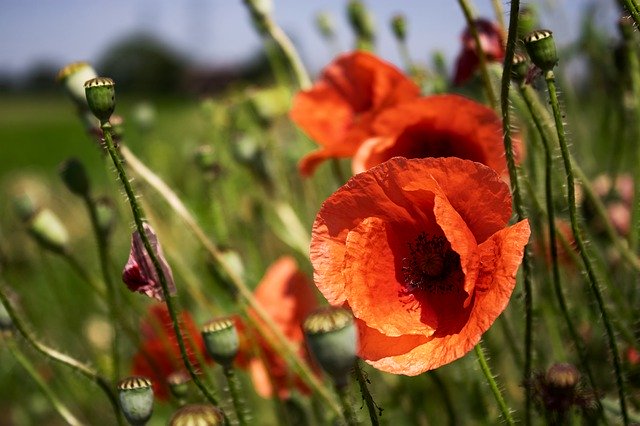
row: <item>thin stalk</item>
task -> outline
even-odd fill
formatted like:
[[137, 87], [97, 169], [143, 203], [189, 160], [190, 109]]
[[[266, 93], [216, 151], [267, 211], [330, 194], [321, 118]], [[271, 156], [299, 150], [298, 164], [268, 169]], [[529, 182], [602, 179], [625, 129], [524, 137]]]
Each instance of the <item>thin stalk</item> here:
[[236, 412], [239, 426], [245, 426], [249, 424], [248, 419], [248, 414], [245, 402], [242, 393], [240, 382], [233, 367], [234, 366], [223, 366], [223, 371], [229, 388], [234, 408]]
[[472, 8], [468, 0], [457, 0], [460, 6], [466, 19], [467, 25], [476, 45], [476, 51], [479, 63], [479, 68], [481, 72], [481, 76], [487, 99], [492, 109], [497, 111], [498, 105], [493, 89], [487, 65], [487, 59], [482, 47], [479, 33], [475, 24]]
[[459, 424], [458, 421], [456, 411], [449, 391], [447, 388], [445, 383], [440, 376], [437, 370], [432, 370], [428, 372], [428, 376], [433, 380], [437, 388], [439, 393], [442, 397], [448, 416], [450, 425], [454, 426]]
[[71, 426], [79, 426], [84, 424], [76, 418], [41, 376], [35, 367], [30, 361], [22, 352], [15, 342], [13, 337], [9, 336], [5, 340], [10, 351], [14, 357], [36, 383], [42, 392], [52, 405], [58, 414]]
[[382, 415], [382, 410], [376, 404], [368, 388], [367, 383], [370, 381], [365, 377], [360, 365], [360, 361], [358, 360], [355, 365], [356, 378], [359, 385], [362, 397], [366, 404], [371, 422], [373, 426], [379, 426], [379, 419], [378, 417]]
[[640, 7], [635, 0], [622, 0], [623, 4], [633, 19], [636, 25], [636, 27], [640, 27]]
[[167, 280], [159, 260], [150, 243], [142, 221], [143, 213], [137, 201], [135, 194], [128, 178], [122, 161], [114, 145], [111, 134], [112, 130], [109, 123], [107, 122], [101, 124], [104, 136], [105, 145], [110, 156], [116, 168], [120, 180], [124, 188], [130, 204], [136, 227], [145, 248], [153, 264], [159, 279], [167, 308], [171, 318], [172, 324], [183, 362], [193, 381], [202, 392], [208, 401], [214, 405], [218, 405], [217, 399], [199, 378], [188, 356], [184, 340], [181, 329], [180, 329], [173, 298], [170, 293]]
[[515, 425], [515, 422], [499, 388], [484, 355], [484, 351], [480, 342], [474, 347], [474, 349], [480, 366], [485, 377], [498, 404], [504, 420], [507, 425]]
[[492, 0], [492, 4], [496, 18], [497, 21], [499, 26], [502, 31], [505, 31], [504, 11], [503, 7], [502, 0]]
[[[520, 0], [512, 0], [509, 15], [510, 17], [503, 71], [501, 82], [501, 113], [506, 160], [512, 188], [515, 209], [519, 220], [526, 219], [526, 214], [515, 161], [511, 132], [509, 96], [512, 64], [517, 37], [517, 30]], [[522, 264], [523, 268], [524, 299], [525, 317], [525, 339], [524, 383], [529, 383], [532, 374], [533, 330], [532, 262], [529, 249], [525, 248]], [[525, 425], [531, 425], [532, 416], [532, 391], [530, 386], [525, 386]]]
[[564, 130], [564, 126], [558, 100], [553, 70], [548, 70], [545, 75], [556, 126], [557, 134], [566, 174], [570, 221], [577, 247], [584, 264], [589, 280], [591, 290], [596, 299], [598, 308], [605, 326], [609, 348], [612, 354], [621, 411], [624, 425], [628, 425], [629, 421], [626, 403], [626, 395], [619, 353], [616, 343], [613, 328], [599, 287], [599, 283], [590, 257], [579, 226], [576, 205], [574, 176]]
[[359, 424], [356, 413], [353, 406], [349, 393], [349, 386], [337, 386], [336, 391], [339, 396], [340, 401], [342, 406], [344, 419], [345, 419], [348, 426], [356, 426]]
[[84, 376], [97, 385], [105, 394], [109, 400], [119, 425], [123, 424], [117, 399], [111, 384], [95, 370], [72, 357], [56, 350], [38, 341], [27, 328], [11, 304], [4, 290], [2, 285], [0, 285], [0, 301], [6, 309], [8, 314], [17, 330], [30, 345], [37, 351], [47, 358], [68, 367]]
[[240, 276], [229, 265], [216, 245], [212, 242], [180, 199], [162, 180], [142, 163], [127, 147], [122, 145], [119, 150], [130, 168], [160, 194], [174, 211], [182, 220], [199, 242], [230, 280], [231, 284], [237, 289], [239, 294], [255, 312], [270, 332], [264, 335], [268, 338], [272, 335], [278, 346], [274, 348], [280, 351], [305, 382], [320, 395], [336, 414], [341, 414], [341, 408], [334, 400], [329, 392], [316, 377], [307, 364], [301, 360], [297, 353], [297, 349], [291, 344], [270, 316], [256, 300], [252, 292]]

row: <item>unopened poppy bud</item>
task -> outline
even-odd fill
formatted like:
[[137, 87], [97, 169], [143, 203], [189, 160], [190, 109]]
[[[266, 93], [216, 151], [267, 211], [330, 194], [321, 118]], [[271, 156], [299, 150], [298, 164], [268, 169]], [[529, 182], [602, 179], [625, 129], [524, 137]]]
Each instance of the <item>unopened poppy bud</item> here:
[[225, 424], [225, 418], [223, 412], [218, 408], [212, 405], [200, 404], [191, 404], [183, 407], [176, 411], [169, 421], [169, 426], [216, 426]]
[[108, 122], [115, 108], [115, 84], [112, 79], [105, 77], [97, 77], [89, 80], [84, 83], [85, 92], [88, 105], [93, 114], [100, 120], [101, 124]]
[[552, 70], [555, 67], [559, 60], [554, 39], [551, 30], [536, 30], [529, 33], [525, 38], [525, 45], [530, 58], [533, 64], [539, 68], [544, 72]]
[[138, 376], [133, 376], [122, 380], [117, 385], [120, 404], [122, 412], [130, 425], [145, 425], [152, 415], [154, 398], [152, 383], [150, 379]]
[[238, 353], [239, 347], [239, 336], [234, 322], [231, 318], [225, 317], [212, 320], [204, 326], [201, 333], [204, 341], [207, 352], [214, 360], [225, 367], [230, 367]]
[[518, 23], [517, 27], [518, 39], [524, 40], [526, 36], [538, 27], [538, 16], [535, 10], [527, 6], [525, 6], [520, 9]]
[[315, 23], [318, 30], [322, 36], [326, 39], [333, 39], [335, 36], [335, 25], [331, 15], [326, 12], [321, 12], [316, 15]]
[[167, 383], [169, 387], [171, 393], [176, 399], [180, 401], [185, 399], [188, 393], [189, 389], [189, 385], [191, 378], [184, 370], [180, 370], [170, 374], [167, 378]]
[[82, 197], [87, 197], [89, 194], [89, 180], [84, 166], [77, 158], [71, 158], [62, 163], [59, 169], [60, 175], [64, 183], [69, 190], [75, 194]]
[[95, 204], [97, 217], [97, 222], [99, 230], [104, 236], [108, 238], [111, 234], [115, 223], [115, 209], [113, 203], [110, 198], [106, 197], [102, 197], [95, 200]]
[[406, 39], [406, 20], [404, 15], [398, 14], [393, 17], [391, 21], [391, 27], [392, 31], [397, 39], [403, 43]]
[[38, 211], [30, 220], [28, 226], [28, 231], [36, 240], [40, 244], [44, 247], [55, 252], [62, 253], [66, 251], [69, 243], [69, 236], [65, 227], [57, 216], [50, 210], [46, 208]]
[[349, 2], [347, 11], [349, 23], [356, 34], [359, 41], [363, 41], [368, 43], [372, 43], [375, 36], [375, 32], [373, 18], [361, 0], [353, 0]]
[[580, 380], [580, 373], [574, 365], [567, 363], [558, 363], [550, 367], [545, 374], [545, 380], [548, 386], [558, 389], [574, 389]]
[[526, 56], [522, 54], [516, 53], [513, 58], [512, 65], [512, 78], [517, 82], [522, 82], [526, 78], [529, 66], [528, 60]]
[[357, 351], [357, 333], [352, 313], [344, 308], [326, 307], [312, 313], [304, 320], [303, 329], [310, 352], [319, 364], [332, 378], [338, 387], [346, 386], [349, 374], [355, 363]]
[[60, 70], [56, 78], [57, 81], [64, 86], [65, 91], [78, 106], [84, 109], [88, 107], [84, 86], [86, 81], [97, 77], [97, 74], [91, 65], [86, 62], [75, 62], [67, 65]]

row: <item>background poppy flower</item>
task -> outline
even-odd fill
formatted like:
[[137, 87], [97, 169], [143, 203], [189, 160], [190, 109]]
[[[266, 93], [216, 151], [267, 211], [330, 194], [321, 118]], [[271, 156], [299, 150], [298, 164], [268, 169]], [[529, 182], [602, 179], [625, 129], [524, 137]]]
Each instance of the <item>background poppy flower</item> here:
[[508, 187], [492, 169], [475, 162], [454, 158], [408, 159], [397, 157], [354, 177], [325, 201], [314, 223], [311, 247], [311, 257], [316, 285], [332, 305], [345, 305], [350, 307], [359, 324], [360, 344], [359, 355], [376, 368], [396, 374], [416, 375], [455, 360], [469, 351], [505, 308], [515, 285], [515, 278], [530, 232], [527, 220], [507, 227], [511, 212], [511, 199]]
[[417, 98], [420, 93], [420, 88], [394, 66], [369, 53], [357, 51], [340, 56], [323, 71], [320, 78], [310, 90], [300, 92], [295, 96], [290, 114], [291, 119], [312, 139], [322, 147], [304, 157], [299, 164], [301, 175], [311, 175], [318, 164], [328, 158], [353, 156], [360, 143], [370, 135], [368, 126], [372, 119], [383, 109], [411, 99]]
[[[481, 46], [486, 58], [490, 62], [500, 62], [504, 59], [505, 51], [505, 40], [504, 35], [499, 26], [492, 22], [482, 18], [478, 18], [474, 22], [478, 32]], [[455, 85], [460, 85], [467, 81], [479, 67], [479, 60], [475, 40], [468, 27], [462, 33], [462, 49], [458, 56], [456, 61], [455, 72], [453, 81]]]
[[[305, 359], [310, 360], [303, 341], [302, 321], [318, 306], [314, 290], [309, 279], [298, 268], [294, 259], [287, 256], [279, 259], [269, 267], [256, 289], [254, 295], [256, 300], [270, 316], [283, 333], [296, 347], [300, 356]], [[294, 387], [304, 393], [309, 393], [308, 389], [297, 375], [290, 371], [284, 359], [268, 344], [266, 339], [260, 335], [256, 335], [256, 343], [260, 346], [261, 356], [254, 354], [248, 357], [244, 353], [241, 358], [246, 360], [244, 366], [249, 369], [255, 389], [261, 397], [269, 398], [275, 393], [281, 398], [287, 398]], [[255, 312], [249, 309], [249, 314], [259, 326], [263, 323]], [[270, 333], [266, 327], [261, 327], [257, 334]]]
[[[161, 400], [166, 400], [169, 396], [169, 390], [166, 380], [173, 372], [184, 370], [184, 365], [168, 311], [164, 303], [151, 306], [147, 315], [141, 322], [141, 329], [142, 339], [141, 346], [133, 358], [132, 374], [150, 378], [153, 383], [154, 395]], [[211, 361], [205, 354], [204, 343], [195, 322], [187, 311], [182, 311], [180, 315], [180, 324], [191, 363], [199, 370], [200, 360], [204, 359]]]
[[353, 157], [352, 168], [354, 173], [360, 173], [393, 157], [400, 156], [408, 158], [445, 157], [456, 157], [482, 163], [490, 167], [500, 174], [506, 174], [507, 170], [502, 134], [502, 122], [492, 109], [469, 99], [456, 95], [440, 95], [416, 99], [388, 109], [378, 115], [371, 125], [372, 132], [375, 136], [364, 142]]

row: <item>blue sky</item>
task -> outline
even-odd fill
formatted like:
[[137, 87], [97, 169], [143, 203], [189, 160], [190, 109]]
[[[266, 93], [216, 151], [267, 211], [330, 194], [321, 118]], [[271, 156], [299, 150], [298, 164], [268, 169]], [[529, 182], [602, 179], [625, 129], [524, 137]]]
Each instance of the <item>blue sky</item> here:
[[[113, 0], [102, 2], [82, 0], [0, 0], [0, 70], [15, 72], [22, 71], [35, 62], [52, 62], [59, 65], [78, 60], [96, 61], [108, 46], [120, 38], [137, 30], [150, 32], [201, 64], [230, 64], [244, 59], [260, 48], [261, 43], [251, 25], [241, 0]], [[373, 13], [379, 30], [378, 51], [381, 56], [396, 63], [400, 63], [393, 38], [388, 31], [388, 21], [398, 12], [404, 13], [408, 20], [410, 50], [415, 60], [426, 63], [435, 50], [442, 50], [448, 59], [453, 59], [457, 53], [460, 33], [464, 27], [464, 20], [456, 0], [364, 0]], [[331, 52], [314, 29], [313, 20], [317, 11], [326, 11], [335, 16], [341, 47], [346, 50], [352, 45], [352, 37], [343, 12], [348, 0], [275, 0], [275, 19], [294, 39], [302, 51], [305, 62], [315, 72], [331, 59]], [[599, 3], [601, 25], [612, 26], [616, 18], [614, 0], [543, 0], [530, 2], [539, 5], [544, 19], [543, 24], [554, 31], [560, 44], [576, 37], [580, 13], [588, 3]], [[476, 13], [480, 16], [494, 17], [490, 0], [475, 0]], [[504, 7], [508, 10], [508, 2], [504, 0]]]

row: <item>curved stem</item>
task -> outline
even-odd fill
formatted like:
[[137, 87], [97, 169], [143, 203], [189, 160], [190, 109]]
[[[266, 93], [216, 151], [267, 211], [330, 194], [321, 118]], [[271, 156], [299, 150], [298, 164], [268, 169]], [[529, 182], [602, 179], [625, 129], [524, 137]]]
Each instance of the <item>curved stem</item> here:
[[560, 148], [566, 173], [569, 210], [571, 225], [578, 250], [585, 266], [591, 290], [596, 300], [606, 331], [609, 348], [612, 354], [615, 374], [619, 397], [620, 407], [624, 425], [629, 424], [626, 402], [626, 395], [622, 373], [620, 357], [610, 319], [599, 286], [598, 280], [578, 223], [575, 194], [575, 186], [573, 170], [566, 140], [555, 84], [555, 78], [553, 70], [546, 71], [545, 78], [549, 92], [550, 101], [552, 106]]
[[515, 422], [498, 386], [487, 362], [484, 353], [481, 343], [478, 343], [474, 348], [477, 358], [483, 373], [488, 383], [502, 413], [504, 421], [509, 425], [515, 425]]
[[360, 365], [360, 359], [355, 364], [355, 368], [356, 378], [359, 385], [362, 397], [365, 401], [369, 414], [372, 426], [379, 426], [379, 421], [378, 417], [382, 415], [382, 410], [376, 404], [372, 396], [369, 391], [367, 384], [369, 381], [364, 375]]
[[112, 131], [110, 124], [107, 122], [102, 124], [102, 128], [104, 136], [105, 145], [110, 156], [116, 168], [120, 180], [125, 190], [132, 212], [136, 226], [138, 232], [145, 248], [153, 264], [159, 279], [167, 308], [171, 318], [173, 328], [180, 351], [183, 362], [193, 381], [202, 392], [208, 401], [214, 405], [218, 405], [217, 400], [210, 390], [203, 383], [198, 376], [193, 365], [190, 360], [187, 353], [183, 335], [179, 325], [173, 298], [170, 293], [167, 280], [159, 260], [150, 243], [142, 221], [143, 213], [141, 208], [138, 203], [132, 187], [124, 169], [123, 163], [114, 145], [111, 133]]
[[0, 301], [4, 306], [17, 330], [34, 349], [46, 357], [58, 363], [62, 364], [83, 375], [100, 387], [108, 398], [111, 404], [119, 425], [122, 425], [122, 421], [117, 398], [109, 382], [95, 370], [70, 356], [60, 352], [38, 341], [28, 330], [21, 319], [17, 314], [4, 291], [3, 286], [0, 284]]

